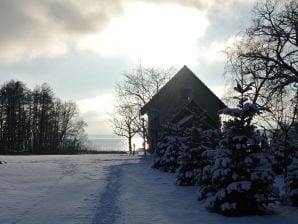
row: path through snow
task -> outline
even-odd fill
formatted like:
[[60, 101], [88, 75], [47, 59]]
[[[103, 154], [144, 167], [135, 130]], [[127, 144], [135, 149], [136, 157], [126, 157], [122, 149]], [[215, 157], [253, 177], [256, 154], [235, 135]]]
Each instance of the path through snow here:
[[102, 207], [97, 205], [100, 197], [103, 195], [109, 182], [109, 168], [125, 161], [120, 156], [102, 155], [83, 155], [79, 156], [10, 156], [0, 158], [8, 163], [0, 166], [0, 223], [3, 224], [53, 224], [57, 223], [70, 224], [88, 224], [92, 222], [97, 207]]
[[104, 192], [102, 194], [97, 206], [95, 215], [93, 219], [93, 224], [100, 224], [115, 223], [116, 216], [119, 212], [119, 208], [117, 203], [121, 186], [121, 169], [117, 166], [112, 166], [114, 167], [109, 167], [110, 173], [109, 172], [109, 177], [107, 179], [108, 183], [106, 188]]
[[0, 165], [0, 224], [7, 224], [114, 224], [149, 224], [153, 223], [162, 224], [194, 223], [199, 224], [221, 224], [225, 223], [234, 224], [242, 223], [249, 224], [276, 224], [298, 224], [298, 208], [275, 205], [270, 208], [276, 211], [274, 215], [229, 218], [206, 211], [204, 204], [196, 201], [197, 187], [179, 187], [174, 184], [175, 174], [164, 173], [150, 168], [151, 162], [150, 157], [146, 159], [124, 155], [82, 155], [80, 156], [2, 156], [0, 160], [8, 163]]

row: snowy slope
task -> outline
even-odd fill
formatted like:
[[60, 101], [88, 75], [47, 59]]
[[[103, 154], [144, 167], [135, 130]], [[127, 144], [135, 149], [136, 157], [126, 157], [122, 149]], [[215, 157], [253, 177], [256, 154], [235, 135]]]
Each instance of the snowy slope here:
[[146, 224], [153, 223], [190, 224], [194, 223], [211, 224], [237, 224], [241, 223], [248, 224], [298, 224], [298, 208], [274, 205], [270, 208], [274, 214], [270, 215], [262, 216], [236, 217], [226, 217], [215, 213], [211, 213], [206, 210], [203, 203], [196, 201], [197, 187], [180, 187], [174, 185], [175, 179], [175, 174], [164, 173], [154, 169], [149, 169], [153, 161], [141, 159], [139, 164], [135, 164], [130, 166], [123, 166], [121, 169], [122, 174], [121, 178], [123, 179], [120, 191], [119, 202], [120, 213], [117, 217], [116, 223]]
[[77, 224], [92, 223], [93, 218], [99, 199], [106, 188], [109, 169], [112, 165], [120, 164], [124, 162], [120, 156], [93, 155], [84, 155], [80, 156], [33, 156], [1, 157], [1, 160], [8, 162], [0, 167], [0, 224], [15, 223], [19, 224], [23, 223], [30, 224], [41, 223], [45, 224], [62, 223]]
[[108, 224], [117, 223], [137, 224], [142, 223], [222, 223], [272, 223], [293, 224], [298, 222], [298, 208], [279, 206], [271, 207], [275, 211], [275, 215], [229, 218], [206, 211], [203, 204], [196, 201], [197, 187], [179, 187], [174, 185], [174, 175], [158, 171], [150, 168], [152, 161], [149, 159], [133, 158], [126, 155], [82, 155], [75, 156], [2, 156], [0, 160], [8, 163], [0, 165], [0, 224], [7, 224], [13, 223], [18, 224], [56, 223], [71, 224], [104, 223]]

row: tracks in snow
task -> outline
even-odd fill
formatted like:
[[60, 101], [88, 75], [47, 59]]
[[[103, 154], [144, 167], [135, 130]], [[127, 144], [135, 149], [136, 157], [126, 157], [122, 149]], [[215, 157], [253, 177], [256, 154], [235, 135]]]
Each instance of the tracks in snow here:
[[110, 173], [108, 179], [108, 185], [107, 183], [106, 189], [103, 193], [97, 205], [96, 212], [92, 223], [95, 224], [111, 224], [115, 223], [116, 218], [120, 211], [119, 205], [117, 204], [118, 200], [120, 191], [121, 183], [122, 171], [120, 165], [116, 165], [116, 166], [109, 167], [110, 171]]

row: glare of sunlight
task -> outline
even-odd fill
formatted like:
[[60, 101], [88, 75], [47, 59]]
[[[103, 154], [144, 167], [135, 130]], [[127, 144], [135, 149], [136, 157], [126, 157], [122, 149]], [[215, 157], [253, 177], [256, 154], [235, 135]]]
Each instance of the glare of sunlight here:
[[177, 5], [159, 5], [144, 3], [135, 3], [126, 5], [124, 14], [112, 20], [110, 25], [101, 33], [89, 36], [83, 39], [79, 42], [79, 47], [96, 51], [104, 55], [122, 54], [135, 59], [140, 59], [146, 63], [162, 65], [185, 64], [191, 64], [198, 53], [196, 45], [198, 39], [203, 37], [209, 24], [207, 17], [204, 13], [194, 8], [190, 8]]

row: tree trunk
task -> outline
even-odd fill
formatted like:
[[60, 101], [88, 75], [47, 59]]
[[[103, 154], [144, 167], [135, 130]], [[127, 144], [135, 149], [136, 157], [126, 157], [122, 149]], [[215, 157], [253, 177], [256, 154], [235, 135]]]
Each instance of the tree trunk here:
[[132, 137], [130, 136], [128, 137], [129, 147], [129, 155], [132, 155]]
[[142, 118], [142, 129], [143, 141], [144, 155], [146, 158], [146, 132], [145, 127], [144, 118]]

